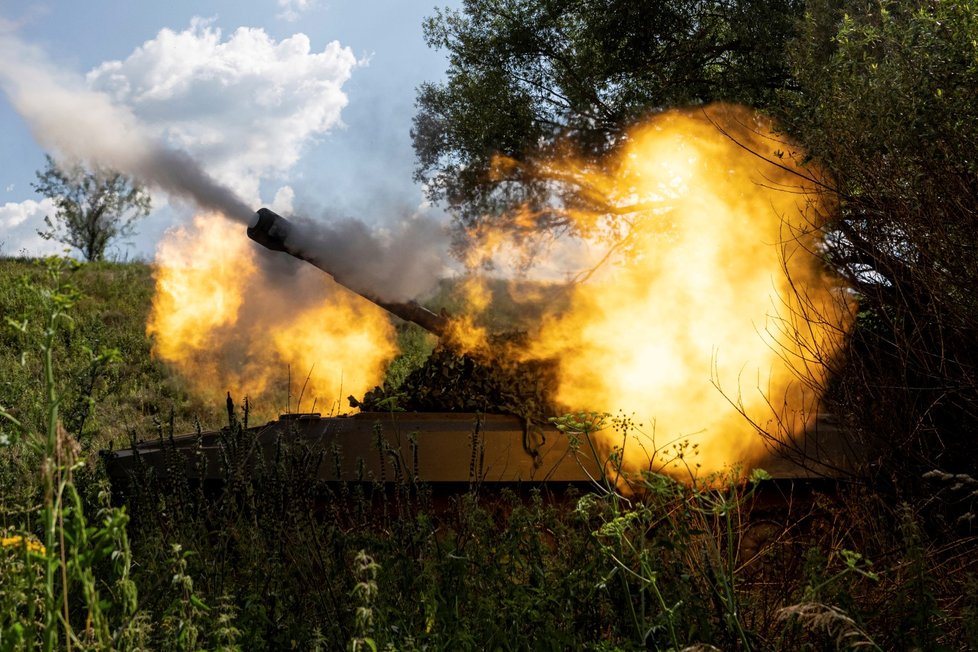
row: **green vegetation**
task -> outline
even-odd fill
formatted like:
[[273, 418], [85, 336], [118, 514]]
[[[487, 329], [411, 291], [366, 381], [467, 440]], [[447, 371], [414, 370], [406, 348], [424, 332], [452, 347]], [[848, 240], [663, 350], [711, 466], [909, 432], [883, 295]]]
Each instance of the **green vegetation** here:
[[[949, 529], [937, 532], [916, 508], [855, 487], [794, 497], [773, 509], [767, 504], [778, 490], [756, 472], [746, 485], [723, 476], [687, 483], [651, 472], [633, 481], [637, 494], [621, 495], [610, 479], [587, 493], [528, 491], [493, 494], [476, 487], [447, 499], [407, 480], [388, 488], [371, 482], [326, 485], [309, 482], [311, 458], [302, 447], [282, 448], [274, 459], [257, 459], [250, 470], [239, 462], [254, 449], [244, 413], [236, 413], [222, 436], [228, 479], [220, 496], [189, 482], [181, 465], [142, 473], [126, 491], [125, 505], [115, 505], [94, 448], [106, 442], [95, 426], [67, 430], [72, 405], [94, 396], [89, 419], [100, 423], [121, 409], [99, 383], [123, 376], [136, 385], [147, 380], [122, 371], [128, 364], [96, 343], [118, 346], [141, 339], [141, 327], [127, 334], [121, 320], [98, 320], [99, 293], [132, 292], [149, 281], [144, 265], [71, 265], [55, 259], [44, 264], [5, 260], [9, 273], [0, 283], [4, 297], [22, 297], [21, 311], [8, 324], [7, 337], [27, 354], [23, 394], [4, 396], [0, 469], [0, 650], [53, 650], [506, 649], [678, 650], [692, 645], [751, 650], [841, 649], [962, 649], [977, 645], [974, 541]], [[554, 420], [581, 455], [595, 455], [590, 437], [599, 426], [629, 431], [630, 421], [585, 413]], [[978, 484], [967, 476], [933, 476], [935, 483]], [[84, 351], [101, 351], [83, 358], [87, 373], [73, 373], [74, 357]], [[126, 289], [105, 287], [110, 278], [125, 279]], [[621, 451], [611, 451], [612, 474]], [[16, 355], [4, 364], [21, 365]]]
[[978, 365], [978, 294], [978, 252], [975, 229], [978, 206], [978, 15], [973, 1], [911, 2], [812, 2], [790, 55], [795, 83], [772, 108], [792, 136], [804, 144], [813, 160], [800, 169], [819, 164], [828, 172], [827, 193], [837, 208], [825, 217], [825, 262], [855, 290], [861, 312], [845, 363], [837, 366], [831, 394], [835, 412], [846, 417], [856, 438], [854, 445], [879, 451], [876, 482], [894, 481], [900, 491], [927, 492], [919, 477], [932, 469], [973, 474], [978, 468], [978, 383], [974, 371]]
[[784, 52], [804, 3], [796, 0], [664, 0], [655, 3], [628, 0], [466, 0], [460, 9], [437, 10], [424, 26], [428, 45], [445, 51], [449, 60], [446, 82], [421, 85], [412, 134], [418, 163], [415, 173], [433, 200], [445, 203], [461, 226], [470, 227], [488, 219], [500, 223], [525, 203], [536, 212], [537, 230], [559, 230], [570, 226], [559, 208], [564, 205], [593, 207], [593, 194], [565, 178], [541, 178], [518, 167], [502, 175], [493, 162], [498, 154], [523, 162], [546, 157], [570, 145], [592, 165], [598, 165], [632, 123], [661, 108], [724, 100], [757, 106], [766, 104], [790, 77]]
[[[207, 406], [190, 396], [182, 381], [149, 355], [150, 345], [144, 331], [154, 284], [148, 264], [93, 263], [82, 265], [64, 262], [59, 274], [69, 284], [73, 308], [64, 320], [52, 345], [59, 369], [55, 379], [60, 398], [60, 418], [67, 432], [85, 447], [129, 444], [131, 434], [144, 438], [155, 435], [158, 423], [174, 423], [178, 431], [191, 431], [198, 416], [205, 423], [214, 423], [222, 412], [215, 406]], [[44, 428], [45, 398], [40, 387], [42, 359], [33, 343], [45, 327], [38, 309], [38, 284], [48, 283], [52, 271], [37, 262], [0, 258], [0, 300], [5, 321], [0, 327], [0, 405], [6, 406], [19, 421], [36, 430]]]

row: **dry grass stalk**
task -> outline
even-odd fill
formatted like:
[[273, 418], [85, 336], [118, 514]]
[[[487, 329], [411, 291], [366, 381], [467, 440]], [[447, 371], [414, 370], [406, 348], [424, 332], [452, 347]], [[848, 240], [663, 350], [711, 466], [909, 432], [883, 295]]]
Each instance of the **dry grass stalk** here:
[[807, 631], [820, 631], [831, 637], [839, 648], [845, 649], [862, 648], [881, 649], [857, 624], [851, 617], [839, 608], [817, 602], [805, 602], [783, 608], [778, 611], [778, 621], [794, 621]]

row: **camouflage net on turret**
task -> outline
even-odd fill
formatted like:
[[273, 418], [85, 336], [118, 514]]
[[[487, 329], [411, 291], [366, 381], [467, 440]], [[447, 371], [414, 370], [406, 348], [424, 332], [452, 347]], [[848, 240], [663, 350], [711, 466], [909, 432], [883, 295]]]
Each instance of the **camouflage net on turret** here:
[[[456, 353], [451, 347], [438, 346], [422, 366], [410, 373], [396, 390], [378, 387], [368, 392], [360, 402], [351, 397], [351, 404], [365, 412], [405, 411], [428, 412], [473, 412], [516, 415], [524, 421], [527, 449], [532, 453], [535, 447], [533, 443], [542, 441], [542, 427], [548, 424], [549, 418], [562, 413], [551, 395], [555, 385], [555, 365], [552, 361], [502, 362], [482, 356]], [[506, 351], [505, 344], [498, 350]]]

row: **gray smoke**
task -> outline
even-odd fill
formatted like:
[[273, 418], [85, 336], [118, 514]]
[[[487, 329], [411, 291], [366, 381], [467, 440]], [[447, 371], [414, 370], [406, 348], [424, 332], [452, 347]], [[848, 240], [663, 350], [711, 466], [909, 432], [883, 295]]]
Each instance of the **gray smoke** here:
[[253, 211], [230, 190], [210, 177], [189, 154], [168, 148], [164, 143], [150, 136], [146, 127], [126, 108], [113, 104], [107, 95], [87, 89], [80, 79], [55, 69], [39, 50], [24, 43], [8, 30], [0, 29], [0, 85], [13, 106], [28, 124], [36, 141], [60, 160], [80, 161], [90, 168], [116, 170], [134, 178], [141, 183], [190, 200], [205, 210], [217, 211], [232, 219], [247, 222]]
[[405, 219], [381, 231], [373, 229], [360, 220], [349, 218], [331, 219], [324, 223], [299, 216], [290, 216], [289, 220], [294, 227], [287, 238], [287, 245], [308, 259], [314, 259], [330, 272], [339, 283], [356, 291], [384, 301], [405, 301], [429, 294], [445, 271], [448, 241], [444, 227], [431, 218], [417, 217]]

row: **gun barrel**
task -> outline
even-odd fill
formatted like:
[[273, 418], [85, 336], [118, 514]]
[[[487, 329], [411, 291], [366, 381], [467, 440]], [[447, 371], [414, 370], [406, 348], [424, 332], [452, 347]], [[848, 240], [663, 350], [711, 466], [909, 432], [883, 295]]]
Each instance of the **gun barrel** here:
[[305, 253], [290, 243], [290, 237], [294, 227], [288, 220], [266, 208], [262, 208], [257, 211], [255, 220], [247, 230], [248, 237], [259, 244], [273, 251], [281, 251], [311, 264], [328, 274], [338, 283], [400, 318], [418, 325], [437, 336], [442, 337], [447, 331], [447, 319], [443, 316], [430, 311], [414, 301], [404, 302], [391, 302], [382, 300], [370, 293], [351, 287], [345, 283], [322, 261], [310, 253]]

